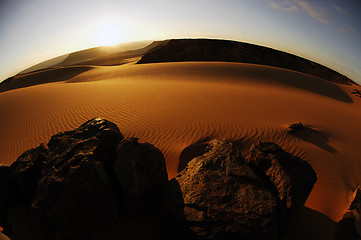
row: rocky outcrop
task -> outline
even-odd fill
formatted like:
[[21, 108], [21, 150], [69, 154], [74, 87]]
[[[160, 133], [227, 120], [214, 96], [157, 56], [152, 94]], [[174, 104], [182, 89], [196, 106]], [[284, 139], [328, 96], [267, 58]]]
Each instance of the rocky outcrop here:
[[[137, 213], [154, 207], [161, 198], [163, 189], [168, 179], [164, 159], [160, 151], [149, 144], [141, 144], [133, 139], [124, 139], [117, 126], [110, 122], [99, 118], [95, 118], [85, 123], [75, 130], [64, 132], [54, 135], [46, 146], [42, 145], [34, 149], [30, 149], [21, 155], [8, 169], [11, 173], [11, 177], [20, 190], [23, 201], [13, 207], [29, 208], [33, 219], [37, 219], [43, 232], [38, 234], [44, 239], [96, 239], [110, 226], [115, 225], [120, 217], [131, 217], [130, 213], [135, 212], [134, 202], [138, 205]], [[130, 179], [131, 184], [124, 180], [130, 175], [136, 176], [136, 179]], [[4, 227], [7, 234], [13, 235], [11, 228]], [[153, 174], [158, 176], [150, 179]], [[145, 203], [139, 203], [140, 199]]]
[[23, 196], [20, 191], [17, 185], [13, 180], [11, 176], [11, 171], [9, 167], [4, 166], [0, 166], [0, 186], [1, 190], [0, 195], [0, 226], [4, 228], [5, 229], [9, 229], [11, 228], [11, 224], [7, 221], [8, 209], [18, 205], [23, 202]]
[[316, 180], [316, 175], [309, 164], [285, 152], [274, 143], [259, 143], [253, 146], [245, 161], [234, 144], [225, 140], [213, 140], [208, 143], [206, 153], [190, 161], [187, 166], [176, 178], [172, 179], [165, 195], [164, 206], [166, 216], [168, 213], [168, 219], [177, 219], [167, 236], [168, 239], [276, 239], [281, 236], [290, 220], [304, 204]]
[[[176, 218], [180, 221], [186, 221], [190, 229], [197, 235], [197, 239], [275, 239], [277, 231], [277, 219], [278, 213], [276, 200], [273, 196], [270, 190], [246, 163], [236, 148], [231, 142], [223, 140], [214, 140], [209, 143], [207, 151], [204, 155], [198, 157], [189, 162], [187, 166], [175, 179], [171, 184], [171, 191], [175, 192], [175, 188], [179, 187], [182, 194], [185, 209], [177, 209], [176, 207], [183, 208], [183, 206], [178, 204], [170, 211], [185, 212]], [[166, 199], [165, 202], [170, 202], [171, 200]]]
[[357, 221], [353, 212], [351, 211], [347, 211], [344, 215], [342, 219], [338, 222], [336, 226], [334, 235], [333, 240], [361, 240], [361, 237], [359, 232], [357, 231], [356, 227]]
[[361, 240], [361, 224], [360, 220], [361, 206], [361, 188], [359, 185], [354, 192], [352, 201], [348, 210], [344, 215], [342, 219], [337, 223], [335, 231], [334, 240]]
[[[48, 144], [26, 151], [9, 167], [0, 167], [0, 182], [3, 193], [0, 197], [0, 223], [5, 232], [16, 239], [55, 239], [59, 240], [84, 239], [132, 239], [138, 235], [131, 230], [143, 232], [141, 239], [160, 239], [164, 240], [183, 239], [277, 239], [282, 233], [290, 220], [304, 203], [316, 179], [315, 173], [307, 163], [285, 152], [273, 143], [259, 143], [253, 146], [246, 160], [241, 156], [236, 145], [226, 140], [212, 140], [207, 143], [206, 153], [191, 160], [183, 171], [176, 177], [168, 181], [164, 157], [160, 151], [149, 143], [139, 143], [137, 138], [124, 138], [116, 125], [106, 120], [95, 118], [85, 123], [75, 130], [60, 133], [53, 136]], [[31, 226], [31, 231], [24, 231], [23, 226]], [[149, 226], [157, 228], [149, 231]], [[128, 234], [121, 234], [126, 230]]]
[[249, 153], [246, 158], [246, 161], [249, 165], [268, 186], [272, 190], [273, 194], [277, 200], [280, 218], [279, 226], [281, 231], [284, 231], [290, 220], [291, 220], [304, 204], [313, 187], [313, 186], [317, 179], [316, 174], [309, 164], [301, 159], [286, 152], [276, 144], [268, 142], [263, 143], [261, 142], [252, 146]]
[[115, 148], [123, 137], [116, 125], [107, 121], [98, 118], [88, 121], [75, 130], [60, 133], [53, 136], [48, 143], [48, 157], [45, 161], [44, 174], [37, 182], [37, 187], [33, 201], [32, 199], [31, 207], [39, 212], [42, 218], [49, 224], [56, 234], [58, 234], [66, 239], [76, 239], [91, 238], [91, 236], [96, 236], [97, 231], [106, 227], [110, 224], [114, 223], [120, 214], [117, 202], [117, 194], [112, 185], [110, 170], [115, 157]]
[[309, 74], [326, 80], [342, 84], [350, 85], [353, 81], [345, 76], [331, 69], [306, 59], [288, 53], [265, 47], [247, 43], [227, 40], [207, 39], [172, 39], [163, 44], [149, 50], [141, 59], [138, 63], [180, 62], [185, 61], [214, 61], [237, 62], [257, 64], [278, 67], [293, 70], [300, 72]]

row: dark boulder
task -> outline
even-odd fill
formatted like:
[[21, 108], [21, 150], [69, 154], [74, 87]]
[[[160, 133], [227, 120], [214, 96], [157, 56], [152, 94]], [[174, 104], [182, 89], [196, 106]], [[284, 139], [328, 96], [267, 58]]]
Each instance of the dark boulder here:
[[57, 155], [66, 157], [67, 156], [74, 155], [75, 151], [76, 151], [83, 146], [94, 145], [94, 143], [98, 143], [99, 146], [96, 147], [95, 152], [101, 154], [109, 154], [106, 149], [114, 149], [120, 141], [124, 138], [115, 124], [106, 120], [99, 118], [94, 118], [82, 124], [79, 128], [71, 131], [62, 132], [52, 136], [48, 144], [47, 144], [53, 156]]
[[304, 127], [302, 123], [300, 122], [291, 124], [290, 125], [288, 128], [288, 132], [291, 134], [292, 134], [299, 131], [303, 130]]
[[251, 147], [250, 151], [246, 158], [246, 161], [249, 165], [271, 190], [278, 200], [278, 206], [280, 217], [280, 230], [283, 231], [290, 221], [304, 204], [308, 197], [317, 179], [316, 174], [310, 165], [305, 161], [291, 154], [286, 152], [280, 147], [274, 143], [268, 142], [259, 142]]
[[12, 226], [7, 221], [7, 212], [9, 208], [15, 207], [22, 203], [23, 203], [23, 195], [19, 188], [15, 183], [12, 178], [12, 174], [11, 169], [9, 166], [0, 166], [0, 190], [1, 188], [0, 197], [0, 226], [4, 227], [4, 232], [9, 233], [11, 232], [11, 228]]
[[165, 193], [162, 205], [162, 210], [166, 220], [166, 231], [164, 239], [278, 239], [284, 232], [288, 224], [305, 202], [316, 180], [316, 175], [308, 163], [284, 151], [274, 143], [260, 143], [253, 145], [245, 162], [234, 143], [224, 140], [212, 140], [208, 144], [205, 154], [190, 161], [187, 166], [178, 176], [171, 180]]
[[[271, 192], [254, 172], [244, 161], [238, 150], [231, 142], [224, 140], [214, 140], [209, 142], [208, 148], [205, 154], [196, 158], [189, 162], [187, 166], [176, 178], [172, 180], [165, 196], [164, 207], [168, 210], [169, 218], [176, 218], [177, 220], [173, 226], [179, 226], [184, 227], [175, 232], [172, 232], [167, 235], [167, 239], [177, 239], [189, 229], [187, 239], [275, 239], [277, 232], [277, 221], [278, 215], [276, 201]], [[172, 231], [177, 227], [172, 227]]]
[[[0, 183], [3, 187], [5, 194], [0, 196], [0, 209], [1, 225], [9, 236], [13, 236], [19, 239], [29, 238], [42, 239], [99, 239], [116, 229], [124, 229], [122, 221], [129, 225], [137, 225], [144, 220], [136, 220], [147, 212], [154, 213], [160, 203], [164, 189], [168, 183], [168, 178], [164, 158], [161, 152], [151, 144], [138, 142], [136, 138], [125, 139], [115, 124], [100, 118], [95, 118], [88, 121], [75, 130], [58, 133], [51, 138], [47, 146], [41, 145], [25, 152], [9, 167], [0, 167]], [[30, 226], [25, 229], [21, 226]]]
[[117, 157], [114, 165], [114, 169], [117, 179], [122, 187], [125, 204], [131, 216], [136, 217], [147, 209], [153, 209], [158, 206], [162, 198], [163, 191], [168, 183], [168, 177], [164, 157], [160, 150], [148, 143], [139, 143], [137, 138], [128, 138], [130, 139], [125, 139], [117, 146]]
[[332, 240], [361, 240], [360, 230], [360, 225], [361, 225], [360, 221], [361, 205], [361, 188], [359, 185], [354, 192], [353, 195], [353, 199], [349, 207], [349, 210], [345, 213], [343, 217], [337, 224], [335, 230], [334, 239]]
[[356, 221], [357, 221], [352, 211], [347, 211], [344, 215], [342, 219], [337, 223], [334, 234], [333, 240], [361, 240], [361, 237], [355, 226], [356, 226]]
[[38, 147], [33, 149], [28, 150], [18, 157], [16, 161], [11, 165], [12, 176], [19, 187], [25, 198], [27, 204], [31, 205], [37, 188], [38, 180], [44, 176], [44, 171], [46, 167], [48, 159], [47, 157], [48, 153], [48, 149], [42, 144]]
[[[8, 185], [15, 185], [21, 193], [16, 197], [12, 197], [12, 201], [16, 200], [18, 204], [6, 205], [7, 209], [14, 208], [21, 209], [16, 211], [25, 216], [29, 215], [29, 219], [36, 219], [40, 229], [46, 229], [46, 233], [40, 234], [45, 239], [59, 238], [64, 239], [93, 239], [102, 229], [115, 222], [119, 216], [118, 199], [113, 187], [111, 176], [111, 167], [116, 157], [116, 146], [124, 138], [116, 125], [108, 121], [99, 118], [95, 118], [88, 121], [75, 130], [60, 133], [53, 136], [49, 142], [47, 148], [43, 145], [25, 152], [10, 166], [11, 176]], [[12, 228], [3, 224], [5, 231], [12, 235]], [[22, 221], [14, 216], [9, 216], [16, 221]], [[18, 225], [30, 225], [34, 223], [23, 223]], [[5, 214], [12, 214], [5, 210]], [[2, 202], [4, 197], [0, 197]]]
[[109, 173], [110, 167], [116, 156], [115, 148], [123, 137], [116, 125], [108, 121], [99, 118], [95, 118], [85, 123], [78, 128], [72, 131], [63, 132], [53, 136], [48, 144], [49, 150], [49, 163], [45, 168], [46, 174], [38, 181], [37, 190], [32, 205], [49, 224], [53, 228], [55, 233], [66, 239], [83, 239], [87, 238], [92, 239], [99, 232], [110, 224], [114, 224], [119, 215], [118, 202]]

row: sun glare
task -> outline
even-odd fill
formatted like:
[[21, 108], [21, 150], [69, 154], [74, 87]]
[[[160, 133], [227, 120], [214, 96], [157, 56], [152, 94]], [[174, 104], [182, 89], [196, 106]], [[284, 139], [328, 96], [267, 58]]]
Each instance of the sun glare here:
[[100, 46], [114, 45], [120, 43], [122, 40], [122, 35], [120, 29], [114, 26], [110, 25], [106, 25], [104, 26], [103, 26], [98, 30], [96, 38], [96, 44]]

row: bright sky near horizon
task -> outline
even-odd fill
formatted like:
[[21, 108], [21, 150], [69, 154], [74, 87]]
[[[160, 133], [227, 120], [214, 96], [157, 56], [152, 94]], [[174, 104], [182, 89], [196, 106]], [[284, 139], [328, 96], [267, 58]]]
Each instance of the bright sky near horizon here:
[[278, 49], [301, 56], [327, 66], [347, 76], [361, 85], [361, 0], [180, 0], [176, 1], [170, 0], [67, 0], [0, 0], [0, 81], [42, 61], [68, 53], [105, 44], [146, 40], [159, 40], [173, 38], [220, 38], [248, 42]]

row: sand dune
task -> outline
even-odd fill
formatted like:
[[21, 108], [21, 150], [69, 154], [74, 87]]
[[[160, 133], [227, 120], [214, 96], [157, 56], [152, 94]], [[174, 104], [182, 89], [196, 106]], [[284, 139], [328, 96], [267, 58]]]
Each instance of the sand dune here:
[[124, 43], [113, 46], [105, 46], [92, 48], [79, 51], [68, 54], [62, 55], [48, 60], [35, 65], [20, 72], [19, 74], [26, 74], [32, 72], [49, 68], [54, 68], [77, 65], [86, 65], [84, 64], [92, 65], [96, 64], [105, 65], [109, 65], [108, 61], [113, 61], [115, 58], [119, 63], [125, 58], [139, 56], [160, 43], [158, 42], [154, 42], [148, 46], [149, 41], [140, 41], [136, 42]]
[[346, 102], [352, 102], [352, 99], [344, 92], [340, 86], [328, 81], [306, 74], [274, 67], [265, 66], [261, 67], [255, 64], [225, 63], [226, 62], [185, 62], [181, 63], [163, 63], [139, 65], [130, 65], [126, 67], [120, 66], [110, 68], [104, 67], [102, 68], [98, 67], [88, 74], [84, 74], [74, 79], [67, 81], [86, 81], [103, 80], [111, 78], [128, 78], [139, 77], [148, 78], [148, 76], [157, 76], [157, 79], [161, 79], [169, 81], [183, 80], [194, 81], [200, 81], [215, 82], [213, 81], [229, 82], [260, 83], [292, 87], [309, 91], [325, 96]]
[[0, 93], [6, 91], [10, 91], [8, 90], [23, 88], [36, 85], [48, 83], [53, 82], [58, 82], [67, 80], [83, 72], [90, 70], [93, 67], [89, 66], [76, 66], [72, 67], [61, 67], [53, 69], [53, 68], [38, 70], [34, 72], [29, 73], [13, 77], [5, 81], [0, 84]]
[[[201, 139], [210, 138], [225, 138], [239, 140], [244, 149], [257, 140], [274, 141], [288, 151], [308, 161], [318, 173], [318, 180], [305, 206], [322, 213], [335, 221], [339, 220], [348, 206], [355, 185], [361, 185], [360, 171], [361, 169], [359, 141], [361, 130], [358, 126], [361, 120], [360, 99], [353, 95], [348, 95], [349, 90], [361, 87], [354, 85], [340, 85], [301, 73], [269, 67], [237, 63], [226, 63], [192, 62], [136, 65], [132, 64], [110, 67], [96, 67], [70, 75], [68, 79], [0, 93], [0, 154], [2, 163], [11, 164], [21, 152], [27, 149], [48, 141], [50, 136], [60, 131], [69, 130], [96, 116], [105, 118], [117, 124], [124, 135], [138, 137], [143, 142], [149, 142], [161, 149], [166, 159], [169, 176], [173, 178], [177, 173], [179, 159], [183, 150]], [[306, 126], [305, 132], [294, 135], [287, 134], [288, 123], [302, 121]], [[40, 72], [23, 77], [31, 81], [46, 73]]]

